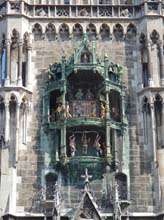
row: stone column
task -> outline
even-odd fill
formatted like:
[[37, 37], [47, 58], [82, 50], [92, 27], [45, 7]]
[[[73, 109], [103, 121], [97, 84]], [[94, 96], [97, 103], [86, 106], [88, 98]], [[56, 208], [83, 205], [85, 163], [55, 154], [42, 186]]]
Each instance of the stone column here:
[[125, 112], [125, 91], [122, 91], [121, 97], [121, 101], [122, 115], [122, 121], [125, 122], [127, 121], [127, 118]]
[[107, 162], [111, 163], [110, 162], [111, 154], [110, 137], [110, 120], [109, 122], [110, 118], [110, 114], [109, 103], [109, 91], [107, 91], [106, 94], [106, 156]]
[[26, 84], [28, 88], [30, 88], [32, 80], [31, 77], [31, 60], [32, 48], [30, 44], [27, 48], [27, 79]]
[[3, 48], [1, 44], [0, 46], [0, 85], [1, 87], [3, 83], [2, 80], [2, 50]]
[[[162, 102], [162, 125], [161, 132], [163, 135], [164, 131], [164, 102]], [[164, 146], [164, 137], [162, 135], [161, 139], [162, 137], [162, 149]]]
[[5, 66], [6, 66], [5, 69], [5, 75], [4, 86], [9, 86], [10, 84], [10, 78], [9, 80], [10, 72], [10, 41], [8, 38], [6, 41], [6, 52], [5, 63], [6, 61]]
[[21, 40], [19, 41], [18, 52], [18, 83], [17, 81], [18, 86], [22, 86], [22, 60], [23, 46], [23, 40]]
[[156, 156], [156, 136], [155, 121], [155, 114], [154, 107], [154, 103], [152, 103], [150, 104], [151, 110], [151, 114], [152, 128], [152, 141], [153, 149], [154, 161], [155, 163], [157, 159]]
[[161, 40], [159, 43], [159, 54], [160, 66], [160, 70], [161, 82], [161, 86], [164, 86], [164, 62], [163, 58], [164, 60], [163, 51], [163, 43]]
[[152, 69], [151, 54], [151, 44], [150, 40], [147, 40], [146, 44], [147, 52], [148, 66], [148, 83], [151, 88], [153, 85], [153, 73]]
[[21, 14], [24, 14], [24, 1], [21, 1]]
[[9, 131], [10, 119], [9, 106], [9, 102], [6, 102], [4, 103], [5, 107], [5, 143], [8, 143], [9, 139]]
[[147, 2], [144, 2], [144, 15], [146, 15], [148, 11], [148, 9]]
[[9, 14], [10, 12], [10, 2], [8, 1], [6, 1], [6, 14]]
[[[67, 156], [66, 153], [66, 122], [64, 119], [63, 124], [61, 128], [61, 158], [63, 161], [64, 162]], [[65, 108], [65, 98], [66, 90], [66, 86], [65, 84], [64, 89], [62, 96], [62, 101], [63, 111]], [[64, 118], [64, 111], [62, 117]]]

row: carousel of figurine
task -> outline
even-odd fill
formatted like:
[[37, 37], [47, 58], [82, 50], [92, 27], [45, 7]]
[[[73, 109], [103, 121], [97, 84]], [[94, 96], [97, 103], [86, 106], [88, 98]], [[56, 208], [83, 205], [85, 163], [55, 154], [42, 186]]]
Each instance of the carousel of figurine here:
[[69, 137], [69, 145], [71, 156], [71, 157], [75, 156], [76, 147], [76, 143], [75, 142], [76, 138], [74, 134], [70, 136]]
[[102, 151], [100, 143], [100, 140], [101, 138], [99, 134], [97, 134], [94, 140], [93, 146], [96, 150], [97, 152], [97, 156], [102, 156]]
[[66, 101], [65, 106], [65, 117], [68, 118], [72, 118], [72, 115], [70, 113], [70, 108], [69, 103], [70, 102]]
[[83, 153], [86, 154], [87, 154], [88, 147], [89, 141], [90, 143], [90, 138], [87, 138], [87, 137], [86, 133], [83, 133], [82, 138], [82, 143]]
[[102, 101], [100, 104], [100, 118], [105, 118], [105, 107]]
[[76, 100], [81, 101], [82, 100], [84, 95], [81, 88], [80, 87], [75, 95], [76, 99]]
[[90, 90], [91, 89], [87, 89], [86, 98], [86, 100], [93, 100], [94, 98], [94, 96]]

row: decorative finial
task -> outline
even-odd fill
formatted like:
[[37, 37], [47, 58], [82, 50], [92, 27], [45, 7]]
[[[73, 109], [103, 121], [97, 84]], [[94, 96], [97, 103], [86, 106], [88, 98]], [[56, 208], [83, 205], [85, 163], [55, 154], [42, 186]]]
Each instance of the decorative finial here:
[[91, 175], [88, 175], [88, 170], [86, 167], [85, 171], [85, 175], [81, 175], [82, 178], [84, 178], [84, 192], [89, 192], [89, 178], [93, 178], [92, 177]]
[[87, 34], [85, 33], [83, 33], [83, 44], [86, 44], [87, 42]]
[[104, 59], [106, 59], [107, 61], [108, 57], [107, 50], [105, 50], [104, 53]]

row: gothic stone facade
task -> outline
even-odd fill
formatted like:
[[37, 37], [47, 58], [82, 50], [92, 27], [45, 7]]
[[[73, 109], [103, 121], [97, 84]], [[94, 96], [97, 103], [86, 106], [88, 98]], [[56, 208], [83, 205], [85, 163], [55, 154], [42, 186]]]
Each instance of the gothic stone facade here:
[[0, 40], [1, 56], [0, 69], [1, 75], [0, 104], [0, 216], [5, 219], [11, 218], [30, 219], [56, 218], [83, 219], [131, 218], [163, 219], [164, 209], [164, 141], [163, 133], [164, 115], [163, 101], [164, 95], [164, 70], [163, 47], [164, 27], [163, 23], [164, 3], [160, 0], [62, 0], [0, 0]]

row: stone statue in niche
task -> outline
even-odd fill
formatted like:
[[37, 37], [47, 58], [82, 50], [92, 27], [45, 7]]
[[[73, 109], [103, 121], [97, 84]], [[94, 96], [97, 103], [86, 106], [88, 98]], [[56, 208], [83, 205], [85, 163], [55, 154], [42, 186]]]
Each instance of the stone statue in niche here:
[[82, 138], [82, 145], [83, 153], [86, 154], [87, 154], [88, 147], [89, 141], [90, 143], [90, 138], [87, 138], [87, 134], [85, 133], [83, 133]]
[[71, 157], [75, 156], [76, 147], [76, 143], [75, 142], [76, 138], [74, 134], [70, 136], [69, 137], [69, 144], [71, 155]]
[[81, 63], [89, 63], [90, 62], [89, 55], [86, 51], [85, 53], [82, 53], [81, 58]]

